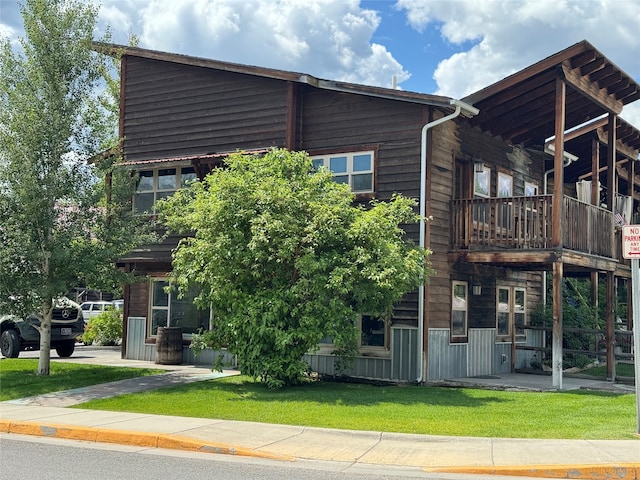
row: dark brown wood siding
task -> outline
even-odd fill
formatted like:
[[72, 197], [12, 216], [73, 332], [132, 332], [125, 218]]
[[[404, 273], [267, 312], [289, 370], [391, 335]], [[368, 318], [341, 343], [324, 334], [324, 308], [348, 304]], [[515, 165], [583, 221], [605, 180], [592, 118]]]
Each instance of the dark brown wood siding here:
[[129, 298], [124, 300], [129, 302], [129, 316], [136, 317], [143, 317], [147, 318], [148, 314], [149, 300], [149, 282], [142, 280], [131, 285], [129, 291]]
[[125, 157], [130, 161], [193, 155], [277, 146], [285, 146], [287, 118], [287, 83], [282, 81], [179, 64], [128, 56], [124, 92], [123, 128]]
[[401, 192], [407, 196], [419, 197], [420, 141], [420, 132], [423, 124], [424, 108], [419, 105], [351, 94], [305, 88], [301, 104], [303, 111], [298, 135], [299, 141], [299, 148], [310, 152], [320, 149], [335, 149], [377, 145], [378, 155], [376, 170], [376, 198], [383, 200], [389, 199], [394, 192]]
[[[462, 120], [446, 122], [434, 128], [432, 134], [433, 151], [429, 167], [431, 192], [429, 209], [433, 219], [429, 225], [429, 245], [433, 252], [431, 259], [435, 274], [429, 281], [428, 296], [429, 328], [449, 328], [451, 316], [451, 280], [467, 281], [469, 285], [469, 328], [495, 328], [495, 303], [496, 281], [527, 288], [527, 314], [531, 313], [539, 303], [542, 274], [538, 272], [513, 272], [508, 269], [478, 265], [454, 265], [447, 256], [451, 243], [450, 235], [451, 201], [455, 193], [455, 162], [462, 163], [464, 168], [473, 169], [473, 158], [480, 159], [491, 168], [491, 196], [496, 196], [498, 170], [513, 176], [513, 192], [514, 196], [523, 195], [525, 182], [534, 182], [542, 192], [543, 164], [533, 160], [531, 155], [526, 151], [471, 128]], [[471, 296], [471, 288], [475, 284], [483, 286], [482, 296]]]
[[141, 262], [130, 264], [133, 272], [138, 276], [138, 280], [131, 284], [129, 290], [129, 298], [125, 299], [129, 304], [129, 316], [140, 317], [148, 317], [149, 313], [150, 291], [150, 278], [157, 277], [165, 277], [171, 270], [171, 264], [163, 262]]
[[[419, 105], [345, 93], [324, 91], [306, 87], [301, 94], [302, 117], [298, 129], [299, 148], [311, 153], [315, 150], [331, 149], [336, 151], [375, 146], [377, 153], [375, 176], [375, 199], [388, 200], [396, 192], [418, 199], [420, 191], [420, 136], [427, 108]], [[393, 324], [398, 325], [417, 325], [417, 293], [406, 294], [394, 310]], [[407, 236], [417, 244], [419, 240], [419, 225], [405, 225]]]
[[431, 136], [432, 150], [429, 157], [429, 171], [430, 197], [426, 212], [433, 218], [429, 221], [428, 230], [427, 246], [432, 250], [431, 261], [435, 273], [429, 280], [428, 292], [425, 307], [428, 311], [430, 328], [449, 328], [451, 315], [451, 275], [452, 265], [448, 262], [450, 213], [450, 201], [453, 195], [454, 159], [459, 149], [458, 131], [456, 121], [452, 120], [436, 126], [430, 132]]

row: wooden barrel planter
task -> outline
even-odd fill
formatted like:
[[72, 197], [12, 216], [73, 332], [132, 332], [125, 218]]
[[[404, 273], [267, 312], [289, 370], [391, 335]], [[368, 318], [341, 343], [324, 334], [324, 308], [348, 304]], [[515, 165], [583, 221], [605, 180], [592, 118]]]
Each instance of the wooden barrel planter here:
[[158, 327], [156, 341], [156, 363], [166, 365], [177, 365], [182, 363], [182, 329], [179, 327]]

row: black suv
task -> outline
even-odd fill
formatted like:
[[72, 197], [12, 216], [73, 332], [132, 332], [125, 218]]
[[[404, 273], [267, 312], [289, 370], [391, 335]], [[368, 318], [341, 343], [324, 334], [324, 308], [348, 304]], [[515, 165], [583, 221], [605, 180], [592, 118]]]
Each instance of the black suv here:
[[[55, 348], [59, 357], [69, 357], [74, 353], [76, 338], [82, 335], [84, 331], [84, 322], [79, 305], [71, 300], [64, 298], [55, 301], [52, 320], [51, 333], [51, 348]], [[38, 350], [40, 346], [40, 333], [33, 325], [39, 325], [40, 321], [33, 314], [24, 319], [11, 315], [0, 316], [0, 351], [3, 356], [9, 358], [17, 358], [21, 350]]]

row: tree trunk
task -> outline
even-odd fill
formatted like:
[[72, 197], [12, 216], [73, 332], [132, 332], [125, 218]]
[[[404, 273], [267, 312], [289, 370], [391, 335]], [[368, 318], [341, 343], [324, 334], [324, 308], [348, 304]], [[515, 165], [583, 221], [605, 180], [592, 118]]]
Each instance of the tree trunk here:
[[40, 334], [40, 350], [37, 375], [50, 375], [50, 363], [51, 331], [53, 308], [52, 302], [48, 301], [43, 304], [40, 314], [40, 320], [41, 322], [38, 330]]

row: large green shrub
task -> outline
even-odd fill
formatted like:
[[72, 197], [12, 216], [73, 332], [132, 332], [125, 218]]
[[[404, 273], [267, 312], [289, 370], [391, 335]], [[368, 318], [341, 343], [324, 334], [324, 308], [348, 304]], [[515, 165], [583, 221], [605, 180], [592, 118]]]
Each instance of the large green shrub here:
[[86, 344], [107, 345], [118, 345], [122, 337], [122, 317], [119, 310], [108, 308], [98, 316], [91, 319], [87, 325], [81, 340]]
[[196, 234], [182, 239], [173, 253], [173, 284], [181, 296], [195, 288], [200, 292], [194, 304], [212, 311], [212, 328], [194, 343], [194, 351], [208, 346], [216, 350], [226, 346], [229, 353], [237, 355], [241, 373], [263, 380], [270, 388], [300, 383], [309, 369], [303, 355], [317, 349], [321, 338], [331, 337], [337, 354], [347, 362], [353, 357], [357, 348], [359, 313], [385, 317], [406, 292], [414, 291], [430, 273], [427, 259], [429, 252], [412, 244], [403, 230], [404, 225], [418, 222], [414, 200], [396, 194], [387, 201], [373, 201], [365, 207], [354, 204], [355, 197], [348, 185], [335, 182], [330, 171], [322, 168], [317, 172], [306, 153], [274, 149], [263, 156], [231, 155], [226, 162], [226, 168], [215, 169], [201, 182], [195, 182], [157, 205], [161, 218], [173, 233]]

